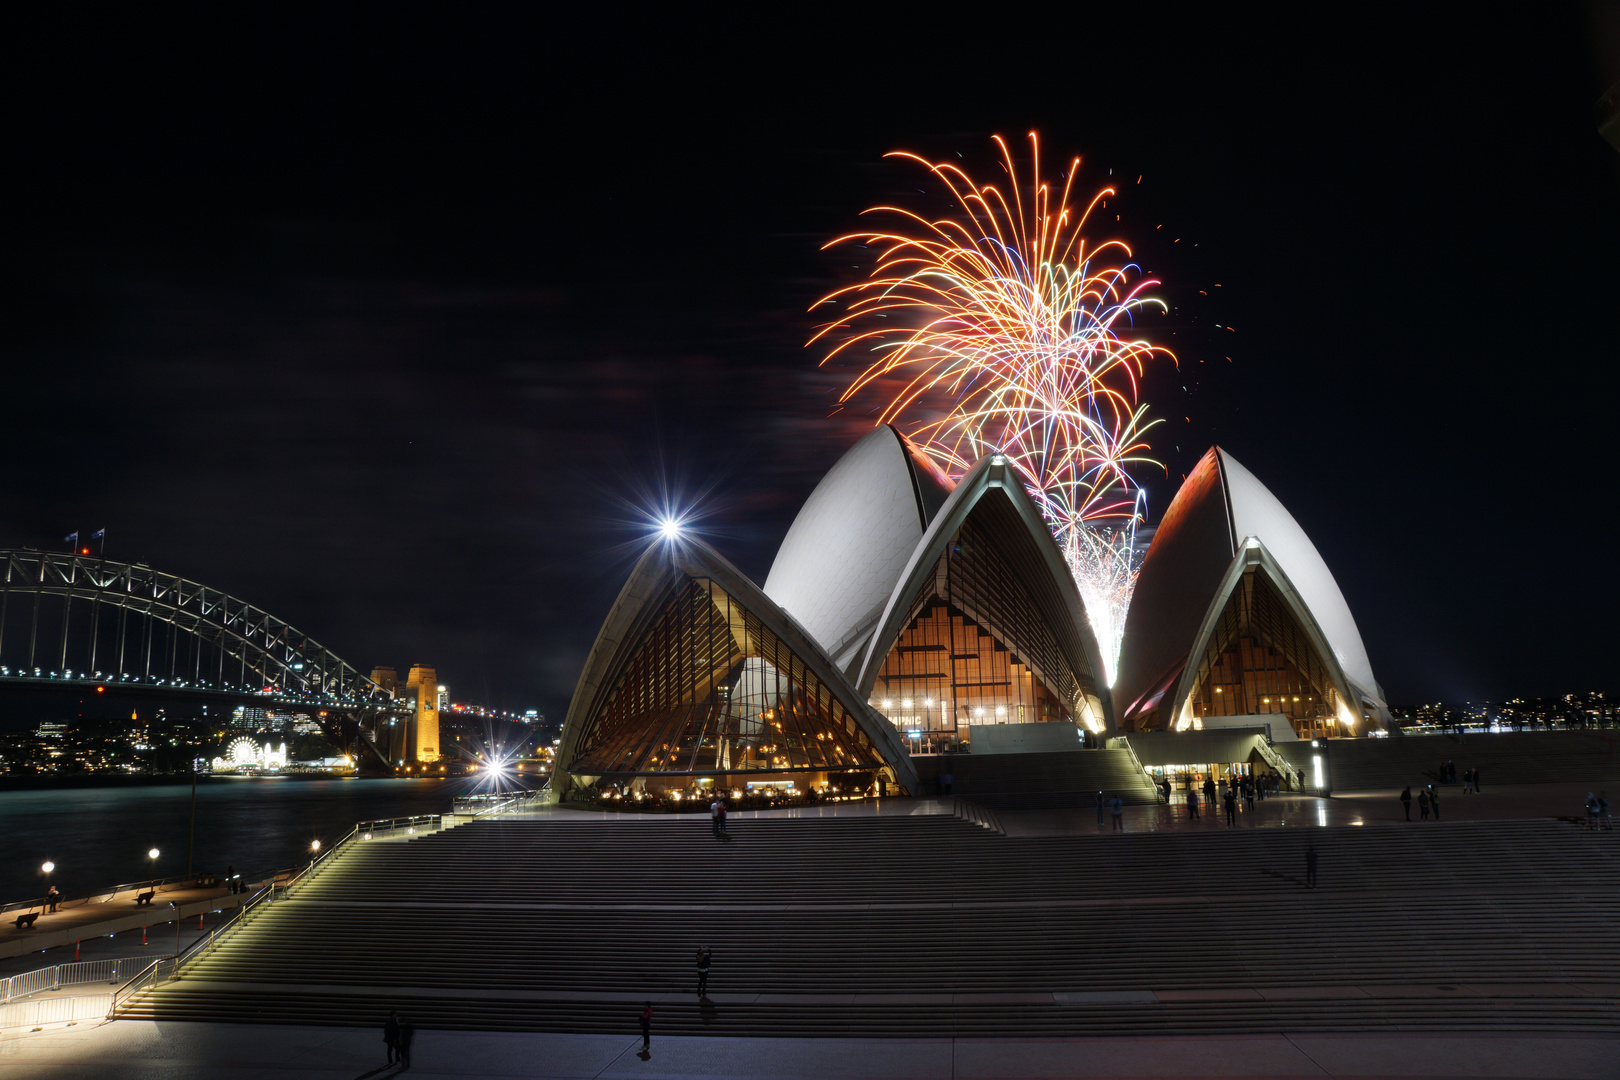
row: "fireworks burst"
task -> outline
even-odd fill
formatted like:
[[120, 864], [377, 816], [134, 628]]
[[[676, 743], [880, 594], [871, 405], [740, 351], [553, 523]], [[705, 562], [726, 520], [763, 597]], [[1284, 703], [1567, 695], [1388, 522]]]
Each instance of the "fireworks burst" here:
[[842, 317], [821, 327], [811, 341], [835, 342], [823, 362], [862, 351], [873, 355], [839, 400], [842, 405], [864, 391], [888, 395], [877, 423], [902, 422], [911, 438], [953, 478], [959, 478], [989, 450], [998, 450], [1018, 469], [1064, 551], [1082, 595], [1112, 684], [1124, 620], [1136, 574], [1135, 534], [1146, 508], [1129, 468], [1150, 463], [1145, 435], [1157, 423], [1138, 400], [1141, 378], [1150, 359], [1174, 355], [1134, 335], [1135, 313], [1164, 303], [1145, 294], [1157, 281], [1143, 277], [1122, 240], [1090, 243], [1085, 226], [1115, 190], [1104, 186], [1078, 213], [1071, 203], [1080, 160], [1072, 160], [1058, 192], [1041, 178], [1038, 138], [1031, 132], [1031, 169], [1026, 187], [1006, 141], [995, 137], [1007, 178], [1004, 187], [977, 184], [960, 168], [902, 152], [889, 155], [918, 163], [944, 184], [955, 201], [950, 216], [932, 219], [899, 207], [872, 207], [893, 228], [850, 233], [827, 245], [862, 244], [877, 254], [870, 276], [820, 300], [842, 306]]

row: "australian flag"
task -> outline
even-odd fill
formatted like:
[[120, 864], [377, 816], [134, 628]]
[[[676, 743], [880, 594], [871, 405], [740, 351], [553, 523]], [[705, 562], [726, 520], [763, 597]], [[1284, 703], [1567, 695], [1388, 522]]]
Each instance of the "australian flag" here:
[[79, 539], [79, 534], [76, 530], [75, 532], [65, 537], [63, 542], [70, 544], [77, 544]]
[[105, 535], [105, 529], [101, 529], [93, 533], [91, 539], [102, 539]]

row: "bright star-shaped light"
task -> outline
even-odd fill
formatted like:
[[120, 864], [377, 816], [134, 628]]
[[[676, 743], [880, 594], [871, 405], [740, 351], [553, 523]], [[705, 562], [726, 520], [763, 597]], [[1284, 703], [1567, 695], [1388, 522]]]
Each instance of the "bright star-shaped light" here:
[[659, 524], [660, 535], [666, 540], [676, 540], [682, 536], [683, 524], [679, 518], [665, 518]]

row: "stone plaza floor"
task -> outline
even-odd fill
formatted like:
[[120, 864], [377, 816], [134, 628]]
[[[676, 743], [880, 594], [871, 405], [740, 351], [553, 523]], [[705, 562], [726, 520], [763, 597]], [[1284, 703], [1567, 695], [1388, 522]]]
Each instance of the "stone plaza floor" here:
[[0, 1080], [215, 1080], [273, 1080], [296, 1077], [366, 1080], [393, 1078], [530, 1077], [539, 1080], [602, 1080], [710, 1077], [767, 1080], [889, 1080], [1016, 1080], [1020, 1078], [1202, 1078], [1211, 1077], [1320, 1078], [1534, 1078], [1538, 1080], [1610, 1080], [1620, 1073], [1620, 1038], [1605, 1036], [1457, 1035], [1299, 1035], [1006, 1040], [665, 1038], [654, 1032], [650, 1054], [641, 1056], [639, 1035], [558, 1035], [423, 1031], [416, 1037], [410, 1071], [386, 1067], [380, 1031], [324, 1027], [120, 1021], [0, 1035]]

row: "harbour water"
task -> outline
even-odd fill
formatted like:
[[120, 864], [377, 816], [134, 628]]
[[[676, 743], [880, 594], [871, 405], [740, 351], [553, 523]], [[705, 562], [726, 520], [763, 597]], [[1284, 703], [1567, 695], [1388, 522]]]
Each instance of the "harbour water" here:
[[[50, 880], [66, 896], [82, 895], [116, 884], [183, 874], [186, 868], [191, 785], [182, 782], [169, 784], [115, 785], [0, 791], [0, 899], [7, 902], [40, 896], [46, 889], [39, 867], [48, 860], [57, 864]], [[335, 844], [360, 820], [448, 812], [453, 796], [473, 790], [473, 780], [303, 778], [285, 777], [207, 777], [197, 784], [194, 870], [222, 872], [228, 863], [247, 873], [291, 866], [309, 858], [311, 841]], [[154, 865], [146, 856], [153, 847], [161, 852]]]

